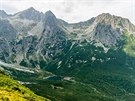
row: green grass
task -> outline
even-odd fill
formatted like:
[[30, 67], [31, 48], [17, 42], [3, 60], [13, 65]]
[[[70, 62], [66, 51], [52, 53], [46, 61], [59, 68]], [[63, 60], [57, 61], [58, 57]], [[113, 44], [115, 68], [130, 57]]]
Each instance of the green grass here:
[[[100, 92], [97, 90], [96, 90], [95, 86], [92, 86], [94, 85], [79, 82], [65, 81], [45, 81], [47, 80], [40, 82], [37, 84], [33, 84], [27, 85], [28, 87], [37, 92], [37, 94], [42, 95], [40, 96], [44, 96], [52, 100], [53, 101], [118, 101], [116, 100], [121, 101], [117, 99], [116, 98], [105, 94], [106, 93]], [[41, 88], [37, 90], [35, 88]], [[55, 88], [52, 87], [55, 86]], [[43, 89], [45, 90], [42, 90]]]
[[123, 50], [129, 55], [133, 57], [135, 57], [135, 37], [132, 35], [127, 31], [123, 32], [126, 33], [124, 35], [125, 39], [125, 43], [124, 48]]
[[[127, 44], [123, 44], [119, 48], [110, 48], [108, 52], [105, 53], [102, 47], [97, 47], [92, 44], [90, 44], [86, 42], [79, 44], [75, 44], [71, 50], [67, 50], [70, 48], [65, 49], [65, 51], [61, 54], [57, 55], [57, 58], [54, 58], [53, 62], [50, 62], [47, 69], [48, 70], [58, 75], [74, 77], [76, 81], [80, 83], [81, 84], [71, 84], [69, 83], [64, 85], [68, 85], [70, 87], [64, 87], [65, 89], [62, 93], [58, 90], [49, 89], [48, 93], [54, 92], [51, 94], [53, 95], [57, 97], [58, 96], [60, 96], [61, 100], [62, 101], [68, 101], [65, 97], [67, 96], [63, 97], [63, 94], [68, 95], [67, 92], [72, 92], [72, 97], [77, 98], [73, 100], [78, 101], [97, 101], [108, 101], [112, 100], [117, 101], [123, 100], [121, 101], [126, 101], [126, 99], [131, 99], [135, 98], [135, 82], [134, 84], [135, 77], [135, 73], [134, 69], [135, 65], [135, 61], [134, 57], [132, 57], [124, 51], [123, 50], [123, 45], [124, 45], [125, 48]], [[101, 91], [101, 95], [95, 92], [87, 94], [87, 90], [92, 92], [91, 87], [94, 86], [100, 93]], [[57, 70], [57, 68], [59, 60], [60, 60], [61, 62], [62, 61], [60, 66]], [[96, 60], [92, 61], [92, 57], [96, 57]], [[82, 86], [82, 82], [86, 86], [84, 87]], [[43, 84], [41, 84], [38, 86], [43, 86]], [[95, 99], [93, 99], [93, 94], [94, 96]], [[47, 84], [45, 83], [44, 83], [45, 86]], [[88, 85], [92, 85], [93, 86], [88, 86]], [[132, 69], [130, 68], [128, 67], [132, 67]], [[50, 97], [50, 94], [46, 94], [49, 95]], [[38, 90], [37, 93], [39, 93]], [[54, 100], [55, 101], [57, 101], [58, 100]]]
[[1, 71], [0, 72], [0, 101], [51, 101], [47, 99], [42, 97], [38, 96], [35, 94], [29, 89], [20, 84], [16, 81], [10, 78], [9, 77], [8, 75]]
[[[123, 37], [119, 47], [115, 47], [111, 48], [106, 53], [102, 47], [97, 47], [93, 44], [89, 43], [85, 41], [81, 43], [75, 43], [71, 49], [72, 43], [71, 39], [68, 41], [66, 46], [64, 46], [63, 50], [52, 57], [52, 60], [47, 63], [41, 58], [40, 65], [42, 68], [47, 70], [59, 76], [69, 76], [74, 78], [75, 82], [72, 81], [58, 80], [51, 81], [47, 80], [43, 80], [37, 75], [23, 74], [19, 73], [15, 75], [16, 71], [12, 72], [16, 77], [16, 79], [27, 81], [32, 81], [37, 83], [35, 84], [26, 84], [27, 88], [28, 87], [39, 95], [50, 99], [53, 101], [131, 101], [129, 100], [134, 101], [135, 97], [135, 63], [135, 38], [127, 32], [125, 30], [125, 33]], [[32, 63], [36, 63], [36, 61], [34, 57], [33, 56], [33, 61], [30, 62]], [[96, 60], [92, 61], [92, 57], [96, 57]], [[59, 68], [57, 68], [60, 61], [61, 61]], [[19, 92], [22, 93], [23, 89]], [[51, 50], [55, 50], [55, 47], [54, 49]], [[44, 74], [42, 77], [45, 76]], [[28, 94], [30, 94], [29, 91]]]

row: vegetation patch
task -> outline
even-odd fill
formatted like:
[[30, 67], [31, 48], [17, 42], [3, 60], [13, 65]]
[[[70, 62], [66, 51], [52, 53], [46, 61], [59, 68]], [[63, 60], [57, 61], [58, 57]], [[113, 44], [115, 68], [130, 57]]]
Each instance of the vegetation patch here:
[[8, 75], [1, 71], [0, 72], [0, 101], [51, 101], [47, 99], [42, 97], [38, 96], [32, 92], [32, 91], [20, 84], [16, 81], [10, 78], [9, 77]]

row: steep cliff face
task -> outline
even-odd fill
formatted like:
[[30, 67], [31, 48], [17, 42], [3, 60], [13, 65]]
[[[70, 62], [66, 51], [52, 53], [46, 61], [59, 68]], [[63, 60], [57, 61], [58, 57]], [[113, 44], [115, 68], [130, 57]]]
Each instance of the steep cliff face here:
[[7, 60], [10, 55], [11, 52], [12, 54], [12, 50], [13, 46], [12, 47], [11, 43], [16, 40], [16, 34], [17, 32], [12, 26], [9, 22], [8, 20], [0, 19], [0, 26], [1, 24], [0, 29], [0, 55], [1, 53], [0, 58], [1, 59], [5, 61]]
[[61, 37], [66, 38], [64, 36], [67, 34], [58, 26], [57, 19], [54, 14], [50, 11], [48, 11], [48, 13], [47, 11], [43, 17], [42, 22], [43, 28], [41, 34], [39, 33], [41, 35], [39, 41], [40, 41], [40, 45], [38, 46], [42, 45], [43, 47], [43, 44], [49, 44], [47, 43], [51, 44], [49, 43], [53, 44], [57, 44], [58, 41], [63, 41], [61, 39], [63, 38]]
[[16, 31], [9, 22], [8, 20], [4, 20], [0, 19], [0, 26], [1, 24], [0, 29], [0, 37], [7, 39], [7, 41], [11, 41], [15, 39], [16, 38], [16, 34], [17, 32]]

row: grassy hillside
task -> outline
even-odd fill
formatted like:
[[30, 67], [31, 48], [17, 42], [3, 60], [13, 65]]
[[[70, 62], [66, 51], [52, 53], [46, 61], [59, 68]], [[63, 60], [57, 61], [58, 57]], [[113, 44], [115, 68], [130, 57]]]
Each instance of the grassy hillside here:
[[124, 38], [125, 40], [124, 39], [125, 43], [124, 48], [125, 53], [126, 53], [131, 56], [134, 57], [135, 57], [135, 38], [132, 34], [128, 33], [129, 32], [125, 30], [124, 34], [125, 32], [123, 40]]
[[[47, 97], [53, 101], [121, 101], [123, 100], [118, 100], [117, 98], [107, 95], [101, 91], [100, 91], [94, 86], [90, 84], [83, 83], [74, 81], [49, 81], [45, 80], [47, 81], [38, 82], [38, 84], [32, 84], [26, 85], [34, 91], [38, 93], [39, 95]], [[36, 88], [41, 88], [38, 90], [34, 89]], [[46, 91], [48, 92], [43, 92]], [[43, 89], [45, 90], [42, 90]]]
[[0, 101], [51, 101], [47, 99], [42, 97], [38, 96], [31, 91], [27, 88], [26, 88], [22, 85], [20, 84], [16, 81], [10, 78], [9, 77], [9, 76], [5, 74], [5, 73], [0, 70]]
[[[132, 57], [124, 51], [123, 52], [123, 47], [127, 47], [128, 44], [124, 44], [122, 43], [121, 47], [115, 48], [110, 48], [106, 53], [103, 48], [94, 45], [86, 42], [84, 42], [80, 44], [76, 44], [71, 48], [66, 48], [64, 52], [55, 57], [59, 57], [59, 60], [54, 58], [54, 62], [50, 63], [47, 69], [48, 70], [58, 75], [65, 76], [73, 77], [75, 81], [80, 83], [70, 83], [62, 84], [67, 86], [67, 87], [59, 85], [64, 89], [53, 89], [52, 90], [51, 85], [55, 85], [51, 82], [49, 85], [50, 86], [50, 90], [48, 86], [47, 88], [48, 88], [47, 94], [43, 93], [46, 95], [54, 95], [52, 96], [56, 98], [54, 99], [62, 98], [63, 96], [63, 99], [59, 101], [70, 101], [66, 99], [68, 95], [74, 98], [74, 101], [108, 101], [109, 98], [109, 101], [134, 101], [135, 97], [135, 82], [134, 84], [135, 76], [135, 58]], [[40, 92], [36, 91], [33, 87], [38, 85], [30, 85], [32, 86], [28, 86], [35, 91], [40, 95], [45, 96]], [[43, 83], [38, 86], [43, 86], [47, 85], [47, 83]], [[99, 93], [95, 92], [98, 91]], [[56, 101], [58, 100], [53, 100]]]

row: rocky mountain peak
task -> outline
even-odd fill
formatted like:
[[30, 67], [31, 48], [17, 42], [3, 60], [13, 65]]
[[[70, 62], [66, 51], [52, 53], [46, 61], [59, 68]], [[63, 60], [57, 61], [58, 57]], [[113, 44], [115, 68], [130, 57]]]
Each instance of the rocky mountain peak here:
[[135, 32], [135, 27], [128, 19], [124, 18], [123, 18], [119, 16], [112, 15], [108, 13], [103, 13], [99, 15], [96, 17], [95, 23], [96, 22], [97, 23], [101, 23], [105, 24], [110, 25], [114, 28], [116, 28], [125, 29], [132, 33]]
[[36, 21], [40, 21], [42, 17], [42, 13], [36, 10], [32, 7], [29, 8], [25, 10], [15, 14], [15, 18], [26, 19]]
[[20, 12], [23, 13], [29, 13], [34, 12], [32, 13], [36, 12], [40, 12], [36, 10], [32, 7], [29, 8], [23, 11]]
[[57, 19], [55, 15], [54, 15], [50, 10], [46, 12], [43, 17], [43, 22], [45, 25], [52, 26], [50, 27], [56, 26], [57, 22]]
[[49, 16], [55, 16], [51, 10], [50, 10], [45, 13], [45, 14]]
[[8, 15], [4, 10], [0, 10], [0, 16], [1, 18], [8, 17]]
[[116, 16], [112, 15], [108, 13], [103, 13], [101, 14], [96, 17], [96, 22], [99, 23], [112, 24], [114, 25], [115, 24], [119, 21], [123, 20], [122, 19], [126, 20], [126, 19]]
[[32, 7], [31, 7], [26, 10], [28, 11], [37, 11]]

